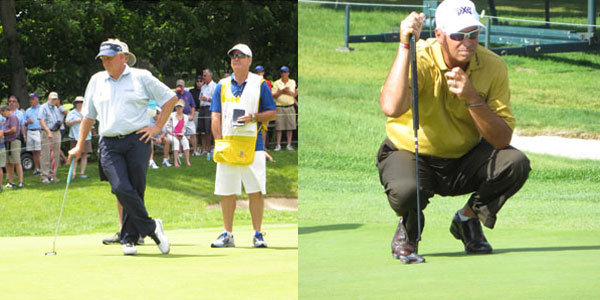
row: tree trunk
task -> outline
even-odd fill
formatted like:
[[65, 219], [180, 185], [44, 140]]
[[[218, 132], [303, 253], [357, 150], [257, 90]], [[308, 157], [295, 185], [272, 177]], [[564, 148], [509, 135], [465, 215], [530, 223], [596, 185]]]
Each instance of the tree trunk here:
[[23, 59], [23, 57], [20, 52], [20, 47], [17, 32], [16, 13], [14, 0], [2, 0], [0, 3], [0, 17], [2, 22], [4, 42], [10, 51], [9, 60], [9, 69], [12, 73], [12, 79], [10, 83], [11, 92], [18, 98], [22, 108], [29, 106], [26, 85], [26, 74]]

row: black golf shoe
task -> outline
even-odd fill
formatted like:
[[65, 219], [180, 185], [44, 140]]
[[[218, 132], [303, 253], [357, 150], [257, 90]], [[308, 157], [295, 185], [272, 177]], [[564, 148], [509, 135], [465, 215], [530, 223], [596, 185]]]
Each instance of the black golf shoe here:
[[102, 243], [105, 245], [116, 244], [121, 244], [120, 232], [118, 232], [111, 238], [109, 238], [103, 239]]
[[485, 238], [481, 225], [478, 219], [471, 218], [466, 221], [461, 221], [458, 212], [454, 215], [450, 228], [450, 231], [455, 238], [462, 241], [464, 245], [466, 254], [488, 254], [492, 252], [492, 247]]
[[425, 259], [417, 254], [418, 244], [417, 242], [412, 242], [408, 240], [408, 235], [405, 227], [402, 222], [402, 219], [400, 219], [397, 229], [392, 240], [391, 245], [392, 254], [395, 259], [399, 259], [403, 264], [416, 264], [425, 262]]

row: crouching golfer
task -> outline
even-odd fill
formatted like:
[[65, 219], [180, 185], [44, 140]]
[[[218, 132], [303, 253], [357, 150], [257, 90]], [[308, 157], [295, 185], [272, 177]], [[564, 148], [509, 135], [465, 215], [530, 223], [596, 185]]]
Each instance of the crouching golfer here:
[[249, 206], [254, 231], [253, 246], [257, 248], [263, 248], [267, 247], [261, 228], [264, 206], [264, 200], [261, 195], [266, 193], [266, 173], [265, 154], [262, 136], [262, 126], [267, 122], [276, 118], [276, 107], [268, 85], [261, 76], [248, 72], [252, 61], [252, 52], [246, 44], [237, 44], [227, 52], [230, 57], [233, 74], [221, 80], [216, 87], [211, 103], [212, 131], [215, 141], [214, 159], [217, 163], [215, 186], [215, 194], [221, 196], [221, 205], [225, 231], [215, 241], [211, 243], [211, 247], [235, 247], [232, 231], [234, 214], [236, 206], [235, 196], [241, 194], [242, 183], [249, 198]]
[[84, 147], [85, 140], [95, 120], [99, 120], [99, 133], [101, 137], [99, 144], [101, 168], [111, 185], [112, 190], [123, 208], [123, 214], [121, 234], [122, 247], [124, 255], [134, 255], [138, 253], [133, 243], [141, 236], [150, 236], [156, 243], [163, 254], [169, 253], [170, 247], [169, 241], [164, 234], [161, 220], [150, 218], [144, 204], [144, 197], [148, 162], [151, 150], [149, 141], [151, 137], [159, 133], [169, 115], [163, 114], [154, 126], [150, 127], [147, 113], [148, 99], [155, 99], [167, 111], [171, 111], [177, 99], [176, 94], [146, 70], [128, 67], [120, 40], [109, 39], [100, 45], [100, 50], [96, 58], [100, 57], [105, 70], [92, 75], [86, 89], [82, 111], [83, 119], [81, 123], [77, 145], [70, 151], [68, 160], [79, 158]]
[[[380, 95], [380, 104], [383, 112], [388, 118], [386, 122], [387, 137], [383, 142], [377, 154], [377, 168], [390, 205], [401, 219], [392, 241], [392, 255], [406, 263], [417, 263], [425, 261], [416, 254], [418, 231], [424, 228], [418, 228], [418, 217], [424, 226], [424, 216], [417, 208], [416, 197], [417, 187], [420, 192], [421, 209], [425, 208], [434, 194], [446, 196], [472, 193], [464, 207], [458, 210], [452, 219], [450, 231], [455, 238], [463, 241], [466, 254], [490, 253], [493, 249], [484, 236], [480, 222], [490, 229], [494, 227], [497, 214], [508, 198], [515, 194], [524, 184], [530, 170], [529, 160], [521, 151], [509, 146], [515, 122], [511, 109], [507, 69], [500, 57], [478, 44], [478, 35], [483, 26], [472, 2], [467, 0], [446, 0], [440, 4], [436, 12], [435, 38], [417, 42], [418, 87], [410, 87], [409, 82], [409, 38], [412, 33], [418, 39], [425, 15], [412, 12], [401, 24], [401, 41], [395, 59]], [[413, 121], [410, 88], [417, 88], [420, 114], [419, 145], [419, 164], [420, 186], [416, 186]]]

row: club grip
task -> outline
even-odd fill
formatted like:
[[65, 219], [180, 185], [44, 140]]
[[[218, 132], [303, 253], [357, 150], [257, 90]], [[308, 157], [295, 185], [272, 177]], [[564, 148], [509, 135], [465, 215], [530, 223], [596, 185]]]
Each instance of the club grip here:
[[411, 35], [409, 40], [410, 60], [411, 77], [412, 97], [412, 104], [413, 124], [414, 131], [418, 130], [419, 126], [418, 100], [418, 82], [416, 54], [416, 39], [414, 35]]
[[73, 157], [70, 165], [69, 171], [68, 173], [67, 184], [70, 183], [74, 167], [74, 164], [76, 159], [77, 158]]

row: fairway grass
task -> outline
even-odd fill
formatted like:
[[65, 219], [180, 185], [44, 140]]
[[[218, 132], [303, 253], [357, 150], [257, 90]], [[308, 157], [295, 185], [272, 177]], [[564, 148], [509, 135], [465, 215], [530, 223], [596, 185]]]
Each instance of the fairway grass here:
[[[597, 283], [600, 265], [600, 162], [590, 160], [575, 160], [528, 153], [532, 170], [523, 188], [506, 202], [499, 214], [495, 230], [483, 229], [495, 250], [492, 255], [466, 256], [461, 242], [454, 239], [447, 230], [454, 212], [463, 206], [468, 197], [433, 197], [425, 210], [426, 224], [419, 250], [428, 261], [420, 265], [403, 265], [391, 257], [390, 243], [399, 219], [390, 208], [375, 165], [376, 152], [385, 137], [385, 118], [379, 106], [379, 94], [397, 50], [396, 43], [355, 43], [353, 52], [337, 52], [335, 48], [344, 44], [344, 7], [299, 3], [299, 80], [302, 84], [301, 124], [299, 162], [299, 297], [303, 299], [599, 299], [600, 287]], [[600, 108], [598, 94], [593, 88], [600, 77], [600, 57], [597, 52], [565, 53], [530, 57], [508, 56], [502, 58], [507, 64], [511, 89], [511, 101], [517, 122], [516, 131], [524, 135], [542, 134], [589, 138], [600, 137]], [[372, 34], [391, 31], [406, 15], [406, 11], [352, 7], [350, 34]], [[530, 12], [517, 5], [529, 6], [529, 2], [504, 1], [496, 6], [505, 17], [527, 17]], [[585, 13], [571, 17], [569, 12], [552, 15], [553, 21], [585, 22]], [[568, 1], [552, 2], [552, 7], [570, 7]], [[479, 11], [487, 6], [485, 1], [477, 1]], [[543, 9], [537, 6], [535, 15], [543, 17]], [[403, 4], [422, 2], [407, 0]]]
[[425, 228], [422, 241], [419, 246], [419, 253], [426, 258], [427, 263], [416, 265], [405, 265], [391, 257], [390, 242], [397, 224], [369, 224], [352, 223], [308, 225], [299, 228], [300, 246], [299, 271], [301, 275], [299, 282], [299, 295], [302, 299], [597, 299], [600, 294], [600, 287], [597, 283], [600, 258], [600, 230], [580, 231], [575, 230], [515, 229], [503, 229], [485, 230], [488, 239], [494, 248], [494, 254], [465, 256], [462, 243], [454, 239], [448, 231], [451, 218], [449, 213], [445, 226], [430, 226]]
[[150, 237], [145, 239], [147, 245], [137, 246], [138, 256], [123, 256], [120, 245], [101, 245], [102, 235], [58, 236], [56, 248], [57, 256], [45, 256], [44, 252], [51, 251], [53, 237], [17, 237], [1, 238], [0, 275], [2, 279], [2, 299], [253, 299], [298, 299], [298, 245], [296, 224], [269, 225], [264, 227], [268, 249], [252, 249], [252, 232], [250, 226], [235, 227], [236, 248], [216, 249], [210, 248], [210, 244], [221, 232], [222, 228], [204, 228], [197, 230], [169, 230], [167, 223], [165, 232], [171, 241], [171, 252], [167, 255], [162, 255]]

